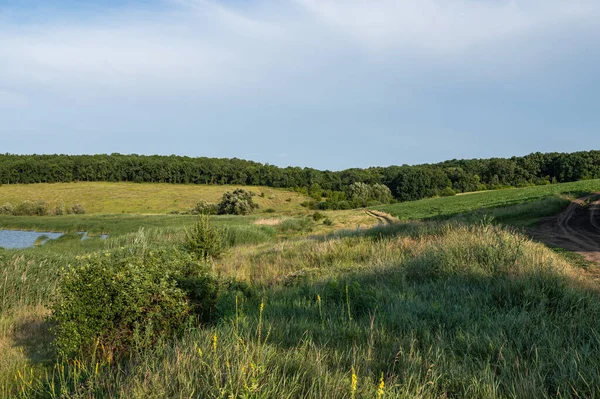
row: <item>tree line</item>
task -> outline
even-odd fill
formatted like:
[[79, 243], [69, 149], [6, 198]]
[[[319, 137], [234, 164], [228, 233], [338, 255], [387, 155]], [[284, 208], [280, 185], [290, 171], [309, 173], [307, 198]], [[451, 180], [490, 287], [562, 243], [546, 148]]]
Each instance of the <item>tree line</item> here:
[[484, 159], [452, 160], [434, 164], [391, 166], [387, 167], [353, 168], [340, 171], [323, 171], [311, 168], [291, 167], [282, 168], [272, 165], [238, 159], [175, 156], [106, 154], [100, 155], [28, 155], [0, 154], [0, 184], [73, 182], [78, 181], [145, 182], [183, 184], [225, 184], [293, 188], [310, 193], [319, 192], [326, 196], [338, 192], [346, 192], [353, 183], [362, 183], [373, 186], [379, 184], [387, 186], [396, 199], [402, 201], [413, 200], [434, 196], [507, 187], [517, 187], [600, 178], [600, 151], [593, 150], [570, 153], [535, 153], [521, 157]]

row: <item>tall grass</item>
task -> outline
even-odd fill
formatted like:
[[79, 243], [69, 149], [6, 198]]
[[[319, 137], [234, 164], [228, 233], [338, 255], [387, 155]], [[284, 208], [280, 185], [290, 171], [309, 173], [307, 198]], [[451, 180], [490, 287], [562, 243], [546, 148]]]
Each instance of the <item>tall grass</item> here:
[[[181, 339], [164, 341], [151, 350], [138, 352], [120, 362], [93, 357], [50, 367], [47, 374], [20, 369], [12, 384], [1, 391], [7, 396], [73, 398], [89, 397], [126, 398], [172, 397], [334, 398], [421, 397], [513, 398], [536, 397], [596, 397], [600, 396], [600, 304], [597, 291], [589, 288], [577, 274], [578, 270], [550, 250], [514, 232], [490, 224], [416, 223], [321, 237], [307, 237], [240, 247], [224, 258], [218, 268], [221, 275], [250, 281], [250, 289], [232, 288], [220, 297], [218, 306], [220, 318], [214, 325], [190, 329]], [[148, 246], [161, 238], [143, 238]]]

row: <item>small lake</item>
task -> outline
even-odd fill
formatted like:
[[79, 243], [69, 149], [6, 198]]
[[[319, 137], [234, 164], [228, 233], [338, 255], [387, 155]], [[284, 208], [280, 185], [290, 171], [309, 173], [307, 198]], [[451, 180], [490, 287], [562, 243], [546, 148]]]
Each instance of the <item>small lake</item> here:
[[[46, 236], [49, 239], [56, 239], [62, 236], [65, 233], [55, 232], [40, 232], [16, 230], [0, 230], [0, 247], [7, 249], [19, 249], [31, 247], [35, 244], [37, 239], [42, 236]], [[91, 238], [87, 234], [87, 232], [79, 232], [83, 239]], [[99, 236], [104, 239], [108, 237], [106, 235]]]

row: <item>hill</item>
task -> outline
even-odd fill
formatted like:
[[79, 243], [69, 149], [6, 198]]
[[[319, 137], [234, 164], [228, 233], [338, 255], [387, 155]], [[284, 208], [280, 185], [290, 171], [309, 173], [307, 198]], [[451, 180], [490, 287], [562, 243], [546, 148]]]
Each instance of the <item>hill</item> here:
[[[242, 186], [230, 185], [207, 185], [185, 184], [108, 182], [80, 182], [76, 183], [49, 183], [0, 185], [0, 205], [10, 201], [13, 205], [26, 200], [45, 200], [53, 207], [62, 202], [68, 205], [78, 203], [84, 206], [87, 214], [163, 214], [173, 211], [185, 212], [201, 201], [212, 203], [218, 203], [225, 192], [232, 191]], [[279, 213], [292, 213], [302, 209], [299, 204], [309, 198], [289, 190], [258, 186], [246, 188], [257, 194], [253, 200], [260, 205], [260, 210], [272, 209]]]
[[[386, 212], [402, 220], [410, 220], [445, 219], [462, 214], [469, 213], [496, 215], [500, 217], [508, 217], [533, 218], [550, 215], [558, 212], [569, 203], [564, 197], [578, 197], [595, 192], [600, 191], [600, 180], [586, 180], [577, 182], [540, 186], [469, 193], [462, 195], [424, 199], [374, 207], [374, 209]], [[502, 207], [528, 205], [514, 208], [509, 212]], [[544, 200], [543, 204], [537, 203]]]

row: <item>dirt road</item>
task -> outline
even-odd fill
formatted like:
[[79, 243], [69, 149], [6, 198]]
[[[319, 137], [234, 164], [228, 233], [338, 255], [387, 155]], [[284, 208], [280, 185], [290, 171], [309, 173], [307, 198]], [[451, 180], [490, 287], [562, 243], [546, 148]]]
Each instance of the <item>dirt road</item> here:
[[600, 193], [596, 193], [591, 195], [574, 200], [563, 213], [557, 216], [545, 219], [535, 228], [531, 232], [533, 238], [548, 244], [564, 248], [582, 254], [586, 260], [600, 264]]
[[365, 210], [365, 213], [370, 216], [375, 218], [378, 220], [378, 224], [382, 225], [383, 224], [392, 224], [398, 221], [398, 219], [384, 212], [371, 210]]

